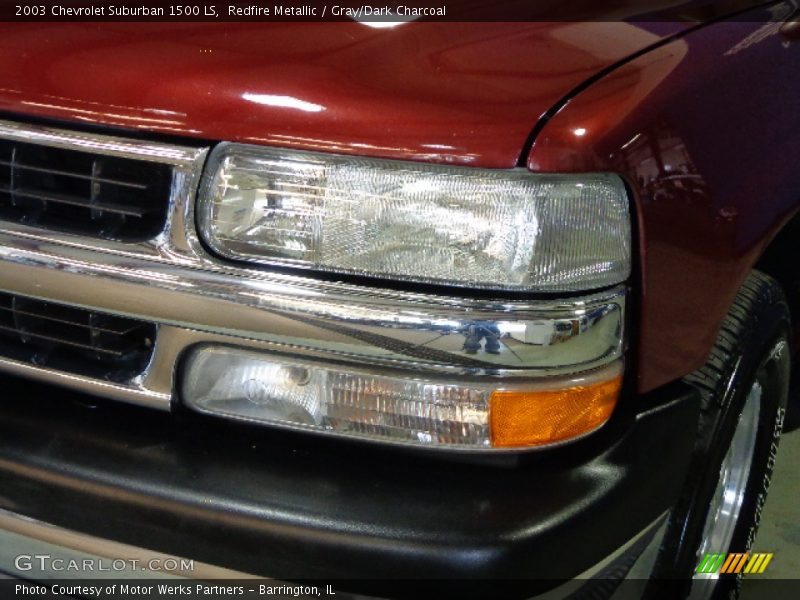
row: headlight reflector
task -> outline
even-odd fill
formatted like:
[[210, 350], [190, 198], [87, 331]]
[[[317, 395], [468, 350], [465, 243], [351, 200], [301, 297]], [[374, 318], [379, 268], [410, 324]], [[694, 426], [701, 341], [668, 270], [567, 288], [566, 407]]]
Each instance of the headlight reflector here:
[[452, 382], [411, 374], [377, 374], [350, 367], [316, 364], [258, 352], [218, 346], [204, 346], [193, 351], [187, 361], [183, 379], [182, 397], [187, 404], [201, 412], [292, 428], [391, 442], [466, 449], [515, 448], [545, 445], [580, 436], [600, 427], [611, 415], [620, 391], [622, 367], [620, 360], [602, 369], [575, 377], [515, 383], [492, 380]]
[[535, 291], [574, 291], [605, 287], [624, 281], [630, 273], [630, 218], [626, 189], [618, 177], [610, 174], [542, 175], [520, 170], [506, 171], [371, 159], [227, 144], [216, 150], [199, 205], [199, 226], [205, 241], [220, 255], [233, 259], [379, 277], [471, 287]]

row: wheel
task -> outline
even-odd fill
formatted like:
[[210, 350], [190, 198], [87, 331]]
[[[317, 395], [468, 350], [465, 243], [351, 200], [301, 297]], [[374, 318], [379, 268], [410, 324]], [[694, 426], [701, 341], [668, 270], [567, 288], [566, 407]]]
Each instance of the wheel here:
[[654, 597], [706, 599], [737, 598], [743, 574], [696, 573], [706, 554], [750, 553], [769, 486], [787, 405], [790, 375], [790, 319], [788, 305], [779, 284], [765, 274], [753, 270], [744, 283], [724, 321], [708, 362], [685, 380], [700, 390], [702, 396], [699, 428], [690, 468], [681, 496], [670, 514], [650, 589]]

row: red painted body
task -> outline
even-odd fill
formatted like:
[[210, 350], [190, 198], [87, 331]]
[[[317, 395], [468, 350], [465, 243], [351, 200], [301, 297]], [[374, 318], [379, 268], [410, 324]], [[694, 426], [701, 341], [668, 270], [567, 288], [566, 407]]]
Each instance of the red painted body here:
[[[0, 112], [192, 137], [404, 159], [511, 168], [525, 161], [526, 142], [543, 115], [557, 108], [574, 89], [612, 65], [675, 34], [688, 32], [688, 23], [637, 24], [617, 23], [412, 23], [392, 29], [375, 29], [359, 23], [311, 24], [30, 23], [0, 26]], [[682, 376], [702, 363], [740, 280], [799, 195], [800, 172], [781, 160], [800, 155], [799, 112], [785, 94], [798, 98], [798, 43], [785, 46], [775, 35], [726, 55], [762, 24], [742, 23], [704, 26], [622, 66], [573, 97], [542, 129], [527, 160], [537, 171], [615, 171], [625, 176], [636, 196], [642, 251], [639, 387], [643, 392]]]
[[636, 196], [640, 239], [642, 310], [639, 328], [639, 389], [648, 390], [687, 374], [704, 363], [739, 286], [783, 223], [800, 208], [800, 44], [780, 34], [781, 21], [763, 22], [769, 12], [752, 12], [754, 22], [720, 23], [702, 28], [625, 64], [568, 102], [541, 131], [527, 160], [532, 170], [556, 172], [611, 171], [623, 174]]
[[[658, 35], [623, 23], [435, 23], [414, 23], [391, 29], [376, 29], [360, 23], [188, 24], [160, 23], [26, 23], [0, 26], [0, 110], [196, 137], [397, 158], [441, 161], [505, 168], [516, 166], [526, 139], [540, 116], [575, 86], [608, 65], [660, 39]], [[670, 32], [686, 26], [661, 24], [656, 28]]]

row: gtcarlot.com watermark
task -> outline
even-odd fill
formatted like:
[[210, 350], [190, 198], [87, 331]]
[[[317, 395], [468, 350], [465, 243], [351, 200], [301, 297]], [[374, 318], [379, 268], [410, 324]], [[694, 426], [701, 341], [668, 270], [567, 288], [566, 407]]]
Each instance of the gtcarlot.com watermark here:
[[81, 573], [85, 574], [139, 571], [149, 571], [166, 573], [185, 572], [192, 572], [194, 568], [194, 561], [189, 559], [164, 557], [142, 560], [134, 558], [117, 559], [95, 558], [83, 558], [79, 559], [63, 558], [46, 554], [22, 554], [15, 557], [14, 565], [17, 570], [23, 572], [28, 572], [32, 571], [50, 573]]

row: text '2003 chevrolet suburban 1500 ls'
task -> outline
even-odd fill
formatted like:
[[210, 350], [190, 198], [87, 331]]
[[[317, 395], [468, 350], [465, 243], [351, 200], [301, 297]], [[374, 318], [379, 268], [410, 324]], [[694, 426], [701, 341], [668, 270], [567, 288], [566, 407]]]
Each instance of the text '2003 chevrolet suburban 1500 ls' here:
[[738, 586], [738, 576], [691, 577], [703, 555], [751, 551], [785, 413], [800, 279], [796, 260], [800, 199], [800, 43], [792, 3], [781, 2], [697, 21], [488, 23], [412, 22], [377, 28], [369, 23], [14, 23], [0, 30], [0, 366], [5, 381], [0, 413], [0, 547], [29, 541], [91, 554], [144, 551], [194, 559], [198, 578], [246, 573], [289, 581], [334, 580], [343, 591], [402, 596], [401, 579], [461, 581], [464, 595], [482, 590], [482, 582], [514, 581], [526, 595], [565, 596], [595, 582], [641, 581], [641, 593], [659, 593], [653, 582], [672, 579], [671, 596], [724, 594]]

